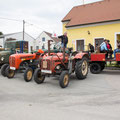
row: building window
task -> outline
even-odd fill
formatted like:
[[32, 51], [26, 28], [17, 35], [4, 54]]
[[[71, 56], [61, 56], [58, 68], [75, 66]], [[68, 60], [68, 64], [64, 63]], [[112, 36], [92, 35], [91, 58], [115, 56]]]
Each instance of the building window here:
[[96, 50], [97, 46], [101, 46], [100, 45], [104, 40], [104, 38], [95, 38], [95, 48]]
[[36, 50], [40, 49], [39, 48], [39, 46], [36, 46]]
[[84, 51], [84, 40], [76, 40], [76, 50], [79, 51]]
[[45, 42], [45, 37], [44, 38], [43, 36], [42, 41]]

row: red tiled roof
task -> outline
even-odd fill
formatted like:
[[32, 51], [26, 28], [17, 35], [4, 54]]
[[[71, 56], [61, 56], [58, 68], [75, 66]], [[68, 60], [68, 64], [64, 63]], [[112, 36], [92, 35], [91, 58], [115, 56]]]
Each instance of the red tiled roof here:
[[48, 32], [44, 31], [50, 38], [56, 42], [60, 42], [61, 40], [60, 39], [56, 37], [52, 37], [52, 34]]
[[82, 25], [97, 23], [112, 21], [120, 20], [120, 0], [106, 0], [102, 1], [89, 4], [73, 7], [71, 11], [63, 18], [62, 22], [68, 21], [68, 24], [65, 26], [68, 27]]

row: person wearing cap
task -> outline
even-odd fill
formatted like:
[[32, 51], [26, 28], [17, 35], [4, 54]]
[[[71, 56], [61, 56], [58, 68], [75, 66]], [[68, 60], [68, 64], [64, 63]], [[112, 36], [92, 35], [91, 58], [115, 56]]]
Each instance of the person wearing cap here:
[[61, 39], [61, 46], [63, 49], [63, 47], [67, 48], [68, 39], [67, 34], [67, 32], [66, 32], [62, 35], [57, 37]]

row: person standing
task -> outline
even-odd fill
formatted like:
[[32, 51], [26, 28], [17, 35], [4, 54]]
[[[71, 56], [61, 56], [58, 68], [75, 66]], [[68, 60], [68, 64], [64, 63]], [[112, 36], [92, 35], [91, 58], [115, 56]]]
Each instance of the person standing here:
[[63, 50], [63, 47], [67, 48], [68, 41], [67, 32], [66, 32], [62, 35], [57, 37], [61, 39], [61, 46]]

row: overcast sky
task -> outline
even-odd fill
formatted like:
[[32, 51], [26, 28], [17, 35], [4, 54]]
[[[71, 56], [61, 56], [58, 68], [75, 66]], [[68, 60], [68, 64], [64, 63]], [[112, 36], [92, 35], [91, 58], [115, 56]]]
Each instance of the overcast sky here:
[[[25, 31], [29, 34], [34, 37], [36, 37], [43, 31], [51, 32], [51, 33], [55, 32], [57, 34], [62, 34], [62, 25], [61, 21], [65, 16], [72, 8], [72, 7], [83, 4], [83, 0], [1, 0], [0, 3], [0, 32], [1, 30], [4, 34], [18, 32], [22, 31], [23, 28], [22, 23], [23, 18], [26, 22], [25, 27]], [[102, 1], [100, 0], [84, 0], [85, 2], [85, 4], [98, 1]], [[21, 20], [20, 21], [16, 21], [1, 19], [2, 18], [8, 18], [17, 20]], [[27, 24], [28, 23], [30, 24]]]

